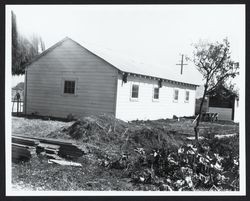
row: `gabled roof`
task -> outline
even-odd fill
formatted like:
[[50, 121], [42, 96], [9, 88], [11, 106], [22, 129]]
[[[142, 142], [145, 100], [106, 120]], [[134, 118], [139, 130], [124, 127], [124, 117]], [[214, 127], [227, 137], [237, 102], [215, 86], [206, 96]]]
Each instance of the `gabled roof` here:
[[59, 46], [64, 42], [70, 38], [66, 37], [65, 38], [55, 44], [41, 53], [35, 57], [29, 62], [24, 65], [25, 69], [26, 68], [34, 62], [36, 61], [41, 57], [52, 51], [54, 49]]
[[70, 40], [77, 44], [88, 51], [104, 60], [111, 65], [119, 70], [119, 71], [139, 75], [152, 77], [160, 79], [166, 79], [164, 80], [174, 81], [182, 83], [185, 83], [197, 86], [201, 84], [201, 79], [198, 79], [192, 76], [194, 74], [191, 72], [187, 73], [187, 72], [183, 73], [182, 75], [174, 72], [169, 68], [164, 68], [164, 67], [137, 61], [134, 60], [109, 49], [100, 48], [83, 42], [79, 43], [75, 41], [70, 38], [67, 37], [65, 38], [46, 50], [36, 57], [29, 63], [25, 66], [29, 65], [41, 57], [54, 49], [59, 46], [64, 42], [68, 40]]
[[217, 86], [213, 91], [208, 94], [211, 97], [216, 96], [220, 96], [224, 98], [237, 97], [238, 97], [238, 96], [237, 92], [233, 91], [234, 90], [227, 88], [229, 87], [224, 86], [224, 84], [221, 84]]
[[24, 82], [22, 82], [18, 83], [15, 87], [11, 88], [14, 90], [22, 90], [20, 91], [24, 90]]

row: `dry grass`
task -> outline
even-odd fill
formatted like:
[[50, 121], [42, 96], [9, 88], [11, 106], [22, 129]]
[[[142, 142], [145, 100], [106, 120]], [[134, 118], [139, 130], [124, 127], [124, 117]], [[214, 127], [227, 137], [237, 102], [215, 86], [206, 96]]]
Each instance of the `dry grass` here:
[[29, 162], [16, 164], [13, 164], [12, 169], [13, 174], [12, 181], [13, 185], [13, 189], [17, 190], [28, 190], [39, 191], [50, 190], [73, 191], [80, 190], [84, 191], [93, 190], [99, 191], [106, 190], [106, 191], [113, 190], [134, 190], [132, 183], [128, 183], [128, 179], [119, 177], [118, 173], [116, 174], [114, 170], [108, 170], [103, 167], [98, 166], [98, 164], [94, 163], [89, 156], [84, 156], [81, 160], [83, 167], [62, 166], [55, 164], [49, 164], [47, 159], [42, 157], [36, 158], [32, 158]]
[[65, 127], [71, 126], [73, 122], [65, 122], [48, 120], [34, 119], [28, 119], [21, 117], [12, 117], [12, 133], [15, 134], [19, 134], [33, 136], [41, 137], [45, 137], [50, 133], [60, 128]]
[[[152, 127], [160, 126], [167, 129], [167, 130], [175, 132], [181, 134], [194, 135], [194, 129], [195, 123], [193, 123], [193, 119], [181, 119], [180, 121], [171, 119], [159, 119], [161, 120], [149, 121], [137, 121], [131, 122], [137, 125], [151, 126]], [[212, 132], [216, 135], [221, 135], [239, 133], [239, 124], [237, 123], [226, 121], [218, 121], [216, 122], [200, 122], [200, 134], [203, 135], [203, 134], [208, 132]]]

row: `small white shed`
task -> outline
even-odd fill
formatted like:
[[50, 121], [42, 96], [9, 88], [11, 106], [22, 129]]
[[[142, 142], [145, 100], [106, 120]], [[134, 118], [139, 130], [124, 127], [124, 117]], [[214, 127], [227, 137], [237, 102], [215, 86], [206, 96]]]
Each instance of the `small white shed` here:
[[239, 99], [240, 98], [236, 97], [234, 107], [234, 122], [239, 123], [240, 121], [240, 116], [239, 103]]
[[218, 119], [221, 120], [234, 121], [238, 121], [239, 109], [238, 95], [236, 93], [222, 85], [219, 85], [215, 91], [210, 94], [209, 99], [209, 112], [214, 113], [218, 113]]

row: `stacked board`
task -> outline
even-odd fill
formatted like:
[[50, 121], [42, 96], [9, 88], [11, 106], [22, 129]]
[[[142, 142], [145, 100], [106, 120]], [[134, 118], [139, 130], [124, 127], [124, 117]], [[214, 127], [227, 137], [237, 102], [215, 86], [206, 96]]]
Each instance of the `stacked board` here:
[[12, 143], [12, 160], [14, 161], [18, 161], [20, 160], [25, 161], [29, 160], [32, 156], [36, 154], [36, 150], [35, 147], [25, 145], [14, 143]]
[[38, 154], [42, 154], [52, 159], [68, 158], [72, 159], [77, 158], [83, 155], [85, 153], [75, 145], [69, 142], [58, 140], [51, 139], [47, 138], [40, 138], [25, 136], [17, 135], [13, 135], [12, 138], [12, 157], [13, 161], [24, 160], [28, 160], [34, 155]]

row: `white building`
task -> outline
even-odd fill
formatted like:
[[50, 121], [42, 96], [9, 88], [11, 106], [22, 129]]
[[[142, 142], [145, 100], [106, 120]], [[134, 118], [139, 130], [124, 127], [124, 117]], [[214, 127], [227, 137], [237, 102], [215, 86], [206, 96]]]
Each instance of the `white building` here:
[[238, 96], [235, 100], [234, 109], [234, 122], [235, 122], [239, 123], [240, 121], [240, 115], [239, 102], [239, 98]]
[[25, 79], [25, 98], [24, 111], [27, 115], [33, 113], [44, 116], [66, 117], [70, 114], [76, 117], [105, 113], [113, 115], [124, 120], [172, 118], [173, 115], [180, 116], [192, 116], [195, 112], [195, 92], [199, 82], [195, 78], [184, 72], [183, 74], [174, 74], [170, 72], [159, 72], [155, 67], [133, 61], [124, 60], [114, 54], [105, 53], [100, 51], [87, 49], [81, 45], [69, 38], [65, 38], [53, 46], [42, 53], [27, 65]]

